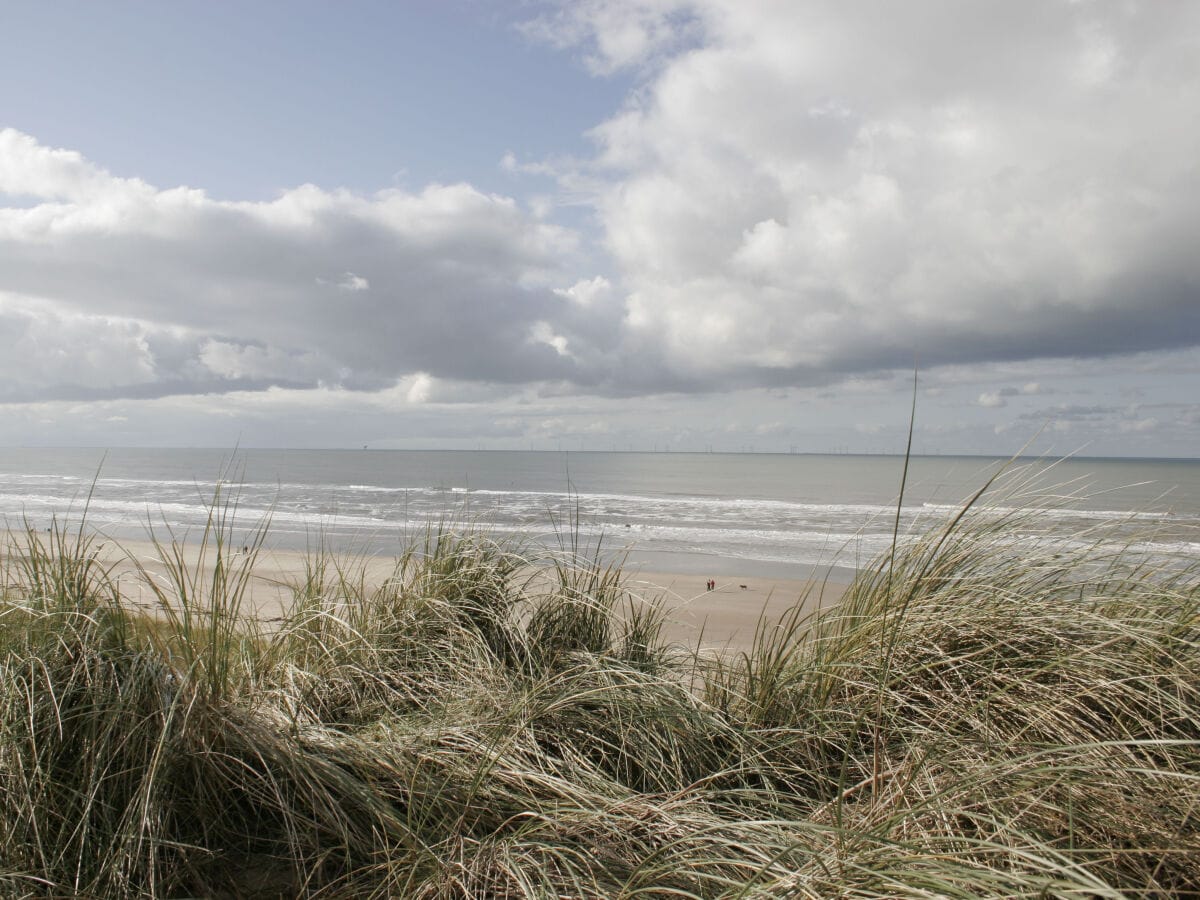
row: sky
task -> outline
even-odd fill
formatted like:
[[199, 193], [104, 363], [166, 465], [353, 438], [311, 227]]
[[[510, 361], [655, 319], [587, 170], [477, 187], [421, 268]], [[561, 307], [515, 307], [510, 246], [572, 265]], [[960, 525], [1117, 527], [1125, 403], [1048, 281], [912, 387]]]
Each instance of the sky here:
[[1186, 0], [662, 0], [164, 3], [0, 2], [0, 445], [903, 452], [915, 395], [915, 451], [1200, 457], [1200, 4]]

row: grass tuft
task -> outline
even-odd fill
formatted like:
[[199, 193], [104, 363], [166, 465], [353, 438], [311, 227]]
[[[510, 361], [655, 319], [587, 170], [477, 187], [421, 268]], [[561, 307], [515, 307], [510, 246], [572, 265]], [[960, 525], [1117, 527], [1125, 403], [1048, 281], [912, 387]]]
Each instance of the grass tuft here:
[[138, 611], [85, 527], [18, 532], [6, 548], [0, 621], [0, 892], [17, 896], [76, 897], [1080, 897], [1171, 896], [1200, 891], [1200, 576], [1194, 566], [1152, 570], [1134, 553], [1108, 554], [1098, 533], [1067, 552], [1039, 532], [1037, 509], [974, 504], [863, 570], [838, 606], [807, 618], [798, 604], [781, 622], [759, 628], [749, 647], [716, 654], [666, 643], [662, 601], [644, 601], [629, 589], [621, 569], [573, 546], [540, 562], [477, 527], [432, 529], [380, 574], [378, 561], [317, 545], [282, 620], [266, 631], [251, 614], [254, 569], [268, 526], [232, 546], [236, 500], [218, 492], [201, 535], [156, 541], [156, 560], [134, 561], [135, 579], [155, 599], [152, 614]]

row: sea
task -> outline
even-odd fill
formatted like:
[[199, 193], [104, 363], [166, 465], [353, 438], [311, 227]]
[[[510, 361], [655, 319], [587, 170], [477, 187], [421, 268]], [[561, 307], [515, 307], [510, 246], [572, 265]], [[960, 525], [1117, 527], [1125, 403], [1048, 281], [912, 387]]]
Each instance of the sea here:
[[139, 540], [151, 535], [197, 538], [217, 497], [234, 513], [233, 541], [245, 541], [254, 528], [268, 521], [266, 544], [281, 549], [311, 549], [323, 543], [348, 553], [395, 554], [433, 528], [474, 528], [533, 551], [570, 549], [625, 560], [626, 565], [652, 571], [803, 578], [822, 571], [852, 572], [889, 550], [896, 530], [904, 541], [942, 526], [991, 479], [995, 481], [978, 503], [996, 516], [1027, 510], [1005, 530], [1005, 540], [1060, 540], [1064, 549], [1106, 542], [1158, 564], [1187, 565], [1200, 560], [1200, 459], [1013, 459], [972, 456], [914, 456], [907, 462], [900, 456], [858, 455], [516, 451], [117, 449], [0, 449], [0, 511], [9, 529], [50, 527], [53, 522], [83, 527], [116, 540]]

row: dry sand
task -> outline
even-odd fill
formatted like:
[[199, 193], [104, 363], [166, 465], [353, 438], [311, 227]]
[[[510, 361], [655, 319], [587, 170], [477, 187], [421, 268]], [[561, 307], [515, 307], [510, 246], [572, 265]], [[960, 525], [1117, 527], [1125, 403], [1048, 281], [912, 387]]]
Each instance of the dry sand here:
[[736, 577], [717, 577], [715, 591], [705, 590], [706, 576], [652, 572], [633, 572], [630, 578], [630, 586], [647, 598], [662, 596], [671, 613], [665, 636], [691, 646], [743, 649], [749, 645], [760, 620], [772, 625], [790, 608], [800, 605], [806, 615], [827, 608], [839, 600], [848, 585], [842, 583], [757, 577], [752, 574]]
[[[715, 590], [706, 590], [707, 575], [644, 571], [634, 568], [625, 570], [629, 590], [649, 600], [660, 598], [670, 613], [664, 636], [692, 647], [743, 649], [749, 645], [760, 617], [773, 624], [788, 609], [801, 603], [808, 614], [835, 604], [847, 586], [842, 583], [757, 577], [749, 567], [745, 576], [718, 576]], [[268, 626], [281, 617], [291, 597], [291, 585], [304, 581], [306, 554], [299, 551], [263, 549], [255, 562], [249, 591], [250, 613]], [[154, 609], [154, 598], [133, 560], [166, 585], [166, 570], [154, 545], [147, 541], [114, 541], [97, 538], [96, 547], [118, 581], [122, 596], [143, 609]], [[369, 557], [352, 562], [351, 568], [364, 564], [367, 584], [379, 584], [394, 573], [395, 560], [387, 557]], [[197, 546], [185, 546], [190, 566], [199, 563]], [[202, 570], [212, 571], [212, 552]], [[20, 547], [22, 535], [16, 536], [15, 546]], [[235, 551], [234, 562], [241, 557]]]

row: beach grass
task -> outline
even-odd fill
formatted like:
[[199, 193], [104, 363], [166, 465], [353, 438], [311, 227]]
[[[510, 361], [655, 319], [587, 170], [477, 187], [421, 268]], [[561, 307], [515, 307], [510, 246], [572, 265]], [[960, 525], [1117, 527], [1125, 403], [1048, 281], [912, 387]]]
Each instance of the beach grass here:
[[1176, 897], [1200, 890], [1200, 579], [1195, 568], [1149, 569], [1133, 554], [1105, 554], [1084, 540], [1072, 554], [1028, 534], [1036, 511], [993, 514], [973, 507], [862, 570], [839, 605], [814, 618], [797, 607], [779, 622], [763, 622], [748, 645], [716, 653], [664, 640], [665, 607], [630, 590], [621, 567], [573, 545], [542, 561], [477, 527], [437, 527], [400, 553], [390, 577], [368, 579], [364, 559], [321, 544], [310, 553], [285, 616], [268, 628], [249, 613], [245, 595], [267, 524], [246, 545], [232, 541], [234, 505], [218, 496], [196, 548], [168, 538], [155, 543], [160, 570], [137, 564], [155, 609], [135, 609], [83, 526], [19, 531], [4, 552], [0, 642], [0, 894], [35, 897]]

